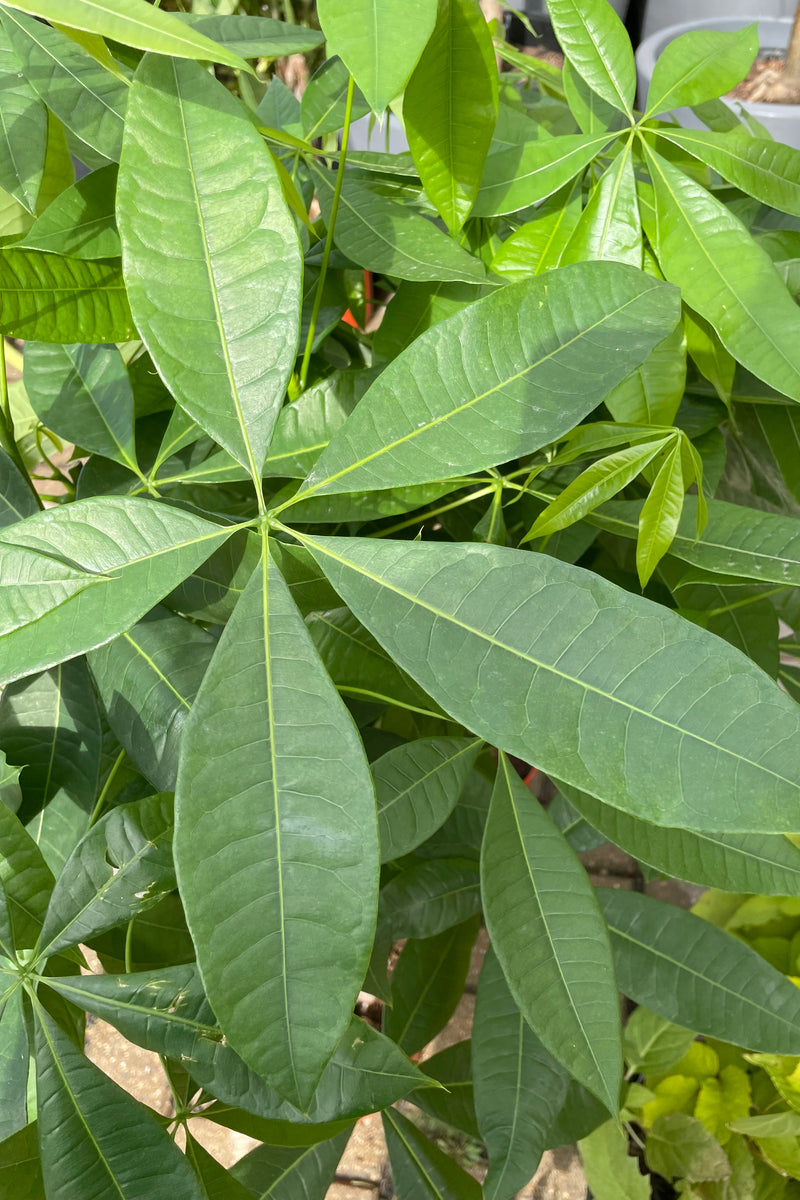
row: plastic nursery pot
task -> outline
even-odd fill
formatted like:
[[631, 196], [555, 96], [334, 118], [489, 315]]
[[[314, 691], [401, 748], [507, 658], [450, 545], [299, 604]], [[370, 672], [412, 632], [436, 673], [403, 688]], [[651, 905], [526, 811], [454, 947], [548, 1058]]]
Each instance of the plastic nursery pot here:
[[757, 8], [760, 19], [779, 17], [793, 17], [797, 0], [755, 0], [646, 0], [641, 39], [646, 39], [670, 26], [693, 21], [707, 21], [716, 22], [740, 17], [750, 19], [749, 14]]
[[[792, 25], [792, 18], [776, 18], [764, 19], [758, 15], [743, 15], [735, 17], [712, 18], [670, 25], [645, 39], [638, 48], [636, 55], [640, 105], [644, 105], [656, 60], [668, 44], [683, 33], [697, 30], [712, 29], [723, 31], [733, 31], [753, 22], [758, 22], [761, 51], [775, 50], [783, 53], [787, 48]], [[800, 105], [725, 100], [735, 112], [741, 108], [745, 109], [768, 130], [769, 134], [777, 140], [800, 150]], [[705, 128], [690, 108], [673, 109], [673, 114], [682, 125], [691, 128]]]

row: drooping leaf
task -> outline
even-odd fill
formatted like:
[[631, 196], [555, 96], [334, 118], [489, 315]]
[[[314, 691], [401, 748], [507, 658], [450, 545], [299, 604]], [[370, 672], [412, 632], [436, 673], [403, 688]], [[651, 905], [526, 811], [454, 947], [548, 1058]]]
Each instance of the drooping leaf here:
[[[45, 615], [9, 633], [0, 642], [0, 682], [6, 683], [101, 645], [129, 627], [228, 538], [231, 531], [176, 508], [136, 498], [106, 496], [48, 510], [0, 532], [0, 546], [24, 547], [39, 578], [51, 578], [53, 566], [64, 571], [54, 554], [77, 564], [91, 584]], [[69, 627], [70, 637], [65, 642], [64, 629]], [[18, 602], [9, 592], [9, 604]], [[5, 551], [4, 563], [12, 556]]]
[[[283, 198], [279, 179], [269, 153], [240, 104], [198, 64], [152, 56], [143, 60], [132, 85], [116, 202], [126, 280], [139, 331], [159, 371], [181, 406], [258, 479], [295, 355], [299, 330], [300, 252], [294, 225]], [[233, 189], [238, 199], [233, 212], [228, 199]]]
[[[246, 588], [224, 632], [185, 727], [177, 786], [178, 808], [176, 855], [181, 890], [209, 997], [232, 1046], [288, 1100], [305, 1107], [331, 1053], [343, 1033], [368, 962], [377, 893], [378, 843], [372, 784], [356, 730], [324, 669], [279, 573], [265, 557]], [[221, 774], [218, 762], [228, 754], [229, 769]], [[307, 763], [298, 775], [298, 759]]]
[[476, 0], [439, 0], [435, 28], [406, 87], [403, 102], [403, 121], [414, 161], [427, 194], [452, 234], [461, 228], [476, 197], [493, 133], [497, 111], [497, 71], [491, 38], [485, 18]]
[[216, 646], [216, 639], [199, 626], [181, 619], [158, 605], [130, 630], [89, 655], [89, 664], [112, 729], [132, 759], [153, 786], [163, 791], [174, 790], [177, 776], [179, 749], [184, 724]]
[[[455, 719], [487, 741], [631, 814], [664, 824], [729, 831], [780, 832], [795, 826], [798, 766], [794, 761], [799, 716], [793, 702], [739, 652], [669, 611], [589, 573], [546, 556], [488, 546], [308, 537], [302, 539], [342, 598], [391, 655]], [[554, 628], [552, 617], [556, 598], [561, 619]], [[669, 701], [653, 703], [656, 680], [659, 694]]]
[[165, 55], [225, 63], [236, 68], [247, 68], [238, 55], [221, 47], [179, 21], [174, 14], [155, 9], [141, 0], [22, 0], [4, 0], [9, 6], [75, 29], [93, 33], [141, 50], [152, 51]]
[[[584, 264], [507, 287], [475, 303], [423, 334], [380, 375], [318, 460], [303, 490], [324, 493], [414, 484], [474, 471], [527, 454], [556, 439], [584, 417], [671, 329], [675, 319], [675, 296], [671, 289], [622, 264]], [[589, 357], [593, 368], [587, 379]]]
[[47, 110], [36, 92], [22, 74], [20, 64], [4, 27], [0, 23], [0, 80], [2, 87], [0, 94], [0, 187], [12, 196], [30, 213], [35, 213], [44, 168], [47, 145]]
[[321, 27], [327, 41], [329, 54], [339, 54], [375, 113], [380, 114], [404, 88], [434, 28], [436, 17], [436, 0], [319, 0], [318, 13]]
[[372, 765], [377, 800], [382, 862], [397, 858], [412, 851], [440, 827], [455, 807], [481, 746], [478, 740], [454, 738], [436, 738], [414, 741], [390, 750]]
[[556, 36], [565, 56], [590, 87], [606, 102], [631, 117], [636, 85], [636, 71], [630, 40], [619, 17], [611, 5], [604, 0], [548, 0], [548, 11]]
[[618, 999], [611, 954], [604, 925], [592, 888], [576, 856], [505, 757], [501, 756], [481, 854], [481, 888], [488, 933], [512, 994], [523, 1016], [551, 1054], [616, 1114], [622, 1075], [621, 1033]]
[[119, 263], [113, 259], [96, 262], [14, 247], [5, 247], [0, 252], [0, 333], [35, 341], [64, 343], [125, 341], [136, 336]]
[[24, 361], [24, 380], [27, 394], [36, 414], [47, 428], [63, 437], [71, 439], [87, 451], [105, 456], [138, 473], [134, 432], [134, 398], [123, 360], [116, 347], [107, 345], [55, 344], [27, 342]]
[[129, 1200], [173, 1200], [178, 1195], [187, 1200], [203, 1200], [202, 1193], [187, 1160], [151, 1112], [99, 1071], [75, 1046], [41, 1007], [37, 1007], [36, 1049], [39, 1145], [48, 1200], [74, 1200], [75, 1195], [119, 1196]]
[[125, 84], [99, 64], [90, 53], [60, 30], [12, 10], [4, 4], [0, 20], [25, 77], [47, 106], [79, 139], [108, 160], [116, 161], [119, 157], [128, 90]]
[[429, 1043], [444, 1027], [453, 1015], [463, 994], [472, 949], [480, 924], [476, 917], [433, 937], [421, 939], [408, 939], [392, 972], [391, 987], [392, 1005], [384, 1009], [383, 1031], [408, 1054], [416, 1053]]
[[625, 1132], [615, 1121], [605, 1123], [578, 1144], [588, 1183], [596, 1200], [650, 1200], [651, 1190], [649, 1179], [640, 1173], [635, 1159], [629, 1155], [629, 1143]]
[[733, 892], [775, 895], [795, 895], [800, 879], [800, 851], [783, 835], [726, 834], [696, 832], [678, 828], [666, 830], [613, 808], [586, 794], [567, 787], [564, 792], [586, 819], [612, 842], [640, 861], [667, 875], [701, 885], [714, 886], [724, 879], [726, 888]]
[[485, 957], [478, 988], [473, 1036], [473, 1061], [476, 1113], [481, 1134], [489, 1155], [489, 1173], [484, 1185], [486, 1200], [507, 1200], [527, 1184], [535, 1172], [547, 1143], [547, 1134], [566, 1097], [568, 1076], [547, 1051], [523, 1017], [511, 994], [496, 953], [491, 948]]
[[749, 1049], [780, 1054], [800, 1054], [800, 1034], [797, 1023], [800, 1012], [800, 990], [746, 944], [691, 913], [641, 895], [602, 888], [598, 894], [611, 934], [619, 985], [622, 992], [673, 1022]]
[[719, 30], [693, 30], [669, 41], [664, 47], [655, 64], [646, 102], [646, 115], [651, 116], [681, 105], [698, 105], [727, 93], [745, 77], [758, 51], [759, 43], [757, 26], [752, 24], [731, 32]]
[[394, 1109], [386, 1109], [383, 1114], [383, 1123], [396, 1192], [397, 1200], [481, 1200], [481, 1189], [477, 1181], [437, 1146], [425, 1137], [410, 1120]]
[[119, 258], [122, 253], [114, 215], [114, 199], [116, 188], [117, 168], [114, 163], [88, 174], [60, 193], [35, 221], [22, 240], [24, 247], [85, 259]]
[[248, 1193], [265, 1200], [324, 1200], [352, 1131], [348, 1128], [333, 1138], [308, 1147], [283, 1147], [264, 1145], [257, 1147], [236, 1163], [232, 1171], [233, 1177], [247, 1187]]
[[480, 894], [479, 877], [476, 863], [470, 860], [439, 858], [407, 867], [394, 877], [381, 891], [379, 914], [381, 919], [388, 924], [393, 941], [403, 937], [428, 939], [435, 936], [467, 920], [480, 911]]
[[39, 954], [44, 958], [127, 920], [159, 902], [175, 885], [171, 848], [174, 823], [171, 796], [162, 794], [115, 808], [89, 830], [67, 861], [51, 896], [40, 939]]

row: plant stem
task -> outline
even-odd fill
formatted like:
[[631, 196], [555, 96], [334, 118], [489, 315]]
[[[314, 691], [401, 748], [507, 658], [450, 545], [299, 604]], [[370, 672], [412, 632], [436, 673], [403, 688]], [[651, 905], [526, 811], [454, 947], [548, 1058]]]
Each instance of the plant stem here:
[[18, 448], [14, 435], [13, 418], [11, 412], [7, 378], [6, 373], [5, 338], [0, 335], [0, 445], [18, 469], [34, 497], [38, 508], [43, 510], [43, 503], [34, 486]]
[[120, 751], [111, 769], [99, 796], [89, 821], [88, 828], [91, 828], [99, 818], [101, 814], [112, 784], [126, 756], [126, 751], [123, 747]]
[[328, 268], [329, 259], [332, 250], [335, 225], [342, 191], [352, 113], [354, 93], [354, 78], [350, 75], [348, 85], [342, 140], [329, 224], [327, 231], [319, 277], [318, 278], [300, 374], [300, 385], [301, 391], [305, 389], [310, 361]]
[[124, 967], [126, 975], [132, 973], [132, 940], [135, 918], [131, 918], [128, 923], [126, 933], [124, 951]]

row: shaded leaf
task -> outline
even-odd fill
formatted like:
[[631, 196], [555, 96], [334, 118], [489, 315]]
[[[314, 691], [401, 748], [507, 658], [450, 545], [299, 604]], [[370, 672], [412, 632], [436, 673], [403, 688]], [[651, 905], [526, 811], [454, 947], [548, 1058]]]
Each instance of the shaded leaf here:
[[261, 1200], [324, 1200], [340, 1159], [343, 1154], [352, 1131], [348, 1128], [334, 1138], [309, 1147], [281, 1147], [266, 1145], [257, 1147], [237, 1162], [231, 1172], [232, 1176], [248, 1189], [248, 1193], [256, 1196]]
[[5, 29], [0, 24], [0, 77], [2, 84], [0, 95], [0, 186], [13, 197], [30, 213], [35, 213], [44, 168], [47, 145], [47, 109], [22, 73], [20, 64]]
[[[27, 1123], [27, 1089], [29, 1058], [29, 1050], [22, 991], [18, 989], [2, 1001], [0, 1008], [0, 1137], [4, 1141], [25, 1127]], [[0, 1149], [0, 1164], [2, 1161], [2, 1153]], [[8, 982], [7, 975], [4, 982]]]
[[479, 876], [475, 862], [465, 859], [438, 858], [427, 862], [416, 863], [399, 872], [381, 891], [379, 913], [382, 920], [388, 923], [393, 941], [402, 937], [431, 938], [465, 921], [480, 911], [480, 895]]
[[649, 1200], [651, 1193], [649, 1178], [640, 1173], [635, 1159], [629, 1155], [627, 1135], [623, 1129], [614, 1122], [606, 1122], [578, 1144], [588, 1183], [596, 1200]]
[[667, 1179], [679, 1177], [692, 1181], [719, 1180], [727, 1178], [731, 1172], [730, 1164], [719, 1142], [695, 1119], [683, 1113], [673, 1113], [658, 1118], [649, 1132], [646, 1144], [645, 1159], [651, 1170]]
[[383, 1114], [383, 1124], [397, 1200], [480, 1200], [481, 1192], [479, 1184], [450, 1157], [420, 1133], [413, 1123], [394, 1109], [386, 1109]]
[[382, 862], [398, 858], [416, 848], [442, 825], [457, 803], [469, 773], [481, 748], [481, 742], [472, 739], [434, 738], [414, 741], [390, 750], [372, 765], [377, 800]]

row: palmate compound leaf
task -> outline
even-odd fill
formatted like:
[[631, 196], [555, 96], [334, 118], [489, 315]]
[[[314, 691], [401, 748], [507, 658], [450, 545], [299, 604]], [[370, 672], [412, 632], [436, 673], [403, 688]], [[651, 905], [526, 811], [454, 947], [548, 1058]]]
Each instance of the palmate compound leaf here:
[[779, 833], [796, 828], [800, 772], [800, 712], [794, 702], [737, 650], [671, 612], [582, 569], [542, 555], [490, 546], [309, 537], [301, 539], [348, 606], [395, 659], [453, 718], [485, 740], [624, 811], [659, 824], [732, 832]]
[[324, 1067], [346, 1027], [369, 960], [376, 913], [379, 853], [374, 791], [363, 750], [354, 725], [323, 666], [280, 573], [265, 554], [229, 620], [185, 726], [177, 786], [176, 858], [180, 888], [209, 998], [231, 1045], [283, 1096], [301, 1108], [308, 1103]]
[[592, 887], [576, 855], [505, 757], [501, 755], [481, 856], [481, 888], [487, 928], [511, 992], [525, 1019], [551, 1054], [602, 1101], [613, 1115], [617, 1113], [622, 1075], [621, 1030], [617, 989], [607, 931]]
[[297, 235], [270, 155], [241, 103], [196, 63], [152, 56], [143, 59], [131, 88], [117, 192], [117, 216], [122, 241], [124, 273], [137, 326], [160, 374], [182, 407], [255, 477], [259, 478], [296, 352], [300, 318], [301, 260]]
[[299, 496], [420, 484], [478, 470], [527, 454], [558, 438], [588, 414], [621, 379], [638, 366], [674, 326], [677, 315], [677, 292], [629, 266], [616, 263], [584, 263], [538, 278], [508, 286], [470, 305], [420, 336], [377, 379], [321, 455]]
[[[231, 527], [224, 528], [176, 508], [137, 498], [108, 496], [50, 509], [0, 531], [0, 550], [4, 566], [4, 585], [8, 582], [3, 614], [22, 613], [32, 597], [45, 597], [55, 570], [70, 580], [66, 593], [77, 579], [86, 581], [56, 607], [44, 601], [43, 610], [0, 638], [0, 683], [6, 683], [52, 666], [102, 644], [129, 627], [211, 555], [231, 535]], [[19, 562], [22, 568], [17, 579], [5, 577], [10, 564]]]

